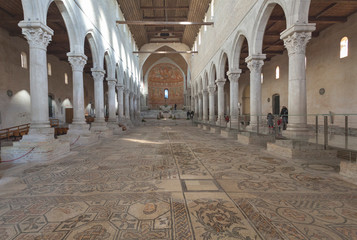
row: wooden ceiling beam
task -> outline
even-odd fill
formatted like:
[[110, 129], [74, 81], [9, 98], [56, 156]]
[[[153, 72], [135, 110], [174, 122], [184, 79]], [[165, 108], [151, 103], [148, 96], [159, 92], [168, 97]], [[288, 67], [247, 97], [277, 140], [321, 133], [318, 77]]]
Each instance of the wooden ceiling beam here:
[[179, 34], [183, 34], [185, 32], [183, 31], [172, 31], [168, 30], [170, 31], [147, 31], [148, 34], [152, 34], [165, 33]]
[[121, 24], [136, 25], [146, 25], [157, 26], [174, 25], [181, 26], [200, 25], [212, 25], [215, 23], [213, 22], [192, 22], [184, 21], [180, 22], [176, 21], [116, 21], [117, 24]]
[[147, 53], [152, 54], [179, 54], [184, 53], [189, 54], [198, 53], [198, 51], [133, 51], [134, 54], [149, 54]]
[[[324, 23], [331, 23], [329, 24], [338, 23], [343, 23], [347, 21], [347, 17], [318, 17], [320, 18], [313, 17], [309, 17], [309, 22]], [[268, 19], [271, 21], [276, 22], [286, 21], [285, 17], [277, 17], [272, 16]]]
[[140, 7], [140, 10], [189, 10], [189, 6], [185, 6], [171, 7], [167, 7], [152, 6], [148, 7]]
[[318, 19], [320, 17], [326, 12], [330, 9], [334, 7], [334, 6], [338, 4], [335, 2], [333, 3], [332, 3], [325, 8], [316, 15], [315, 18]]

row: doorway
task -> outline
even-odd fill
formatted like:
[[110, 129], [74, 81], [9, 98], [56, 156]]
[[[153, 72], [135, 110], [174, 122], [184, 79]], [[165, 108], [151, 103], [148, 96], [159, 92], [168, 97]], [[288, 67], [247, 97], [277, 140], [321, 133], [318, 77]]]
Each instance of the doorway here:
[[280, 95], [278, 94], [274, 94], [272, 97], [272, 110], [274, 115], [279, 115], [280, 111]]
[[49, 118], [53, 118], [54, 117], [53, 104], [53, 98], [50, 94], [48, 97], [49, 116]]

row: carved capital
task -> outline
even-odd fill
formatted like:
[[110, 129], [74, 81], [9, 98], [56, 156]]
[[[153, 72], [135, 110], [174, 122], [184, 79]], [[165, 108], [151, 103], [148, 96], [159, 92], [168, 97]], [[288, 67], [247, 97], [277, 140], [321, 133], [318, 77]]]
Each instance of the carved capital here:
[[124, 85], [122, 84], [117, 84], [116, 87], [118, 92], [122, 91], [123, 93], [124, 89]]
[[87, 62], [87, 56], [83, 55], [73, 55], [70, 53], [68, 53], [67, 56], [68, 56], [68, 60], [70, 63], [72, 67], [73, 71], [83, 71], [83, 69], [85, 65]]
[[113, 88], [115, 88], [116, 84], [116, 79], [107, 79], [109, 78], [106, 79], [108, 86], [108, 87]]
[[284, 44], [288, 51], [289, 56], [290, 55], [297, 54], [303, 54], [305, 55], [306, 50], [306, 46], [309, 41], [311, 38], [311, 32], [295, 32], [291, 35], [290, 35], [285, 38], [284, 39]]
[[251, 72], [261, 72], [262, 66], [264, 65], [264, 61], [263, 60], [259, 60], [253, 59], [251, 60], [247, 63], [247, 65], [248, 67]]
[[230, 82], [238, 82], [239, 79], [241, 74], [241, 70], [239, 69], [240, 70], [232, 71], [227, 72], [228, 78], [229, 78]]
[[22, 32], [24, 36], [27, 40], [29, 44], [30, 48], [38, 48], [44, 50], [46, 50], [48, 45], [52, 39], [53, 32], [52, 28], [51, 30], [48, 26], [38, 23], [34, 24], [29, 23], [27, 26], [26, 24], [21, 22], [18, 26], [22, 27]]
[[226, 82], [226, 79], [222, 78], [224, 79], [218, 79], [215, 81], [217, 85], [219, 88], [223, 88]]
[[94, 81], [103, 81], [105, 75], [105, 71], [103, 69], [97, 68], [92, 68], [91, 71], [92, 71], [92, 75], [94, 79]]
[[207, 89], [203, 89], [202, 93], [204, 97], [207, 97], [208, 95], [208, 90]]
[[216, 90], [216, 85], [215, 84], [211, 84], [208, 86], [208, 90], [209, 94], [214, 94]]
[[130, 89], [126, 88], [124, 90], [125, 96], [129, 97]]

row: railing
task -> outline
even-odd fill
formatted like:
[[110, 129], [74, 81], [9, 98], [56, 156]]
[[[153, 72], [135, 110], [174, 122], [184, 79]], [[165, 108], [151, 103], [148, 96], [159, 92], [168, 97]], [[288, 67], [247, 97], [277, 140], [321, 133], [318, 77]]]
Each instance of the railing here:
[[0, 140], [6, 139], [11, 140], [18, 140], [22, 138], [22, 136], [28, 134], [30, 126], [30, 124], [22, 124], [24, 125], [15, 126], [10, 128], [2, 129], [0, 131]]
[[[283, 117], [285, 116], [276, 115], [272, 115], [270, 125], [266, 114], [257, 116], [251, 115], [243, 115], [235, 116], [234, 122], [231, 121], [232, 117], [228, 115], [214, 118], [217, 120], [213, 122], [208, 120], [204, 121], [200, 120], [196, 117], [193, 121], [193, 124], [198, 123], [213, 127], [217, 127], [238, 133], [241, 132], [253, 132], [257, 134], [274, 135], [276, 139], [287, 139], [293, 138], [302, 141], [306, 141], [324, 146], [324, 149], [334, 148], [347, 151], [350, 160], [355, 159], [357, 151], [357, 114], [336, 114], [330, 113], [326, 114], [309, 114], [305, 116], [288, 114], [287, 131], [285, 131], [283, 125], [284, 124]], [[307, 130], [299, 138], [289, 135], [289, 123], [295, 118], [306, 118], [307, 122]]]

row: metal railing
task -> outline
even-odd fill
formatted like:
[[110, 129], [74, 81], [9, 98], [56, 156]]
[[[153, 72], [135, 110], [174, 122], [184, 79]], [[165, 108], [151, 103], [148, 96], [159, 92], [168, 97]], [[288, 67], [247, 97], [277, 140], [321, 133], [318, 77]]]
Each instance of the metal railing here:
[[[237, 134], [241, 132], [253, 132], [257, 134], [270, 135], [274, 135], [276, 139], [296, 139], [300, 141], [306, 141], [322, 145], [324, 149], [330, 149], [332, 148], [347, 151], [348, 156], [347, 158], [352, 161], [356, 158], [357, 148], [357, 114], [336, 114], [329, 113], [325, 114], [309, 114], [305, 116], [288, 114], [287, 116], [272, 115], [270, 122], [268, 115], [238, 115], [233, 118], [229, 115], [221, 116], [215, 116], [216, 121], [200, 120], [196, 115], [192, 120], [192, 125], [201, 124], [217, 128], [225, 129], [236, 132]], [[307, 122], [307, 131], [305, 131], [298, 138], [289, 136], [289, 120], [293, 120], [294, 117], [302, 118], [306, 118]], [[286, 130], [284, 128], [284, 122], [283, 117], [287, 117]]]

